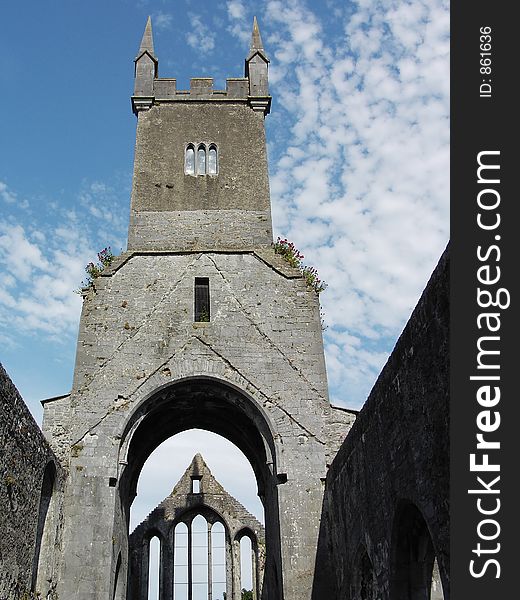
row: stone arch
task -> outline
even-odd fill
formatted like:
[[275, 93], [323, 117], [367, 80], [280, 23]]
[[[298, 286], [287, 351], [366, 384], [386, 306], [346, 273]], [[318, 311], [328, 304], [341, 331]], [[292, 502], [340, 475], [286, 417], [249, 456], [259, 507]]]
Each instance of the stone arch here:
[[431, 535], [427, 523], [418, 507], [412, 502], [402, 500], [398, 506], [394, 518], [391, 547], [390, 600], [431, 600], [432, 580], [436, 555]]
[[55, 517], [54, 513], [56, 480], [57, 472], [55, 463], [51, 459], [46, 466], [43, 475], [41, 488], [35, 544], [35, 550], [33, 558], [32, 581], [31, 590], [40, 592], [42, 596], [46, 595], [49, 587], [49, 583], [52, 579], [52, 559], [55, 531]]
[[122, 436], [120, 448], [120, 472], [118, 488], [122, 514], [125, 521], [118, 529], [128, 536], [129, 510], [136, 493], [138, 479], [143, 465], [152, 452], [168, 438], [183, 431], [195, 428], [207, 430], [223, 436], [238, 447], [250, 462], [257, 481], [258, 494], [264, 506], [266, 525], [266, 563], [264, 577], [264, 590], [267, 586], [275, 598], [281, 589], [281, 554], [275, 442], [270, 423], [263, 409], [244, 391], [218, 379], [205, 377], [185, 378], [162, 387], [147, 395], [139, 404], [127, 421]]

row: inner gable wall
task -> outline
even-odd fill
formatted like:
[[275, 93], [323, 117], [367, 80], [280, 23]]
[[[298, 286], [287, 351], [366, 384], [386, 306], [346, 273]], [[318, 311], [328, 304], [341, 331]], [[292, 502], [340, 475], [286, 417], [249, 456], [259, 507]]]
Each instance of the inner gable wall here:
[[[115, 410], [125, 413], [151, 378], [162, 380], [163, 385], [183, 377], [224, 373], [225, 379], [248, 391], [268, 409], [280, 404], [294, 416], [292, 428], [300, 422], [311, 435], [322, 436], [323, 432], [313, 414], [329, 410], [318, 298], [299, 276], [286, 277], [252, 254], [196, 254], [133, 256], [110, 276], [96, 279], [96, 291], [90, 291], [85, 299], [78, 342], [74, 385], [71, 400], [71, 420], [70, 443], [80, 440], [90, 428]], [[210, 277], [211, 323], [193, 322], [194, 298], [194, 280], [196, 276]], [[44, 423], [49, 430], [53, 427], [51, 410]]]

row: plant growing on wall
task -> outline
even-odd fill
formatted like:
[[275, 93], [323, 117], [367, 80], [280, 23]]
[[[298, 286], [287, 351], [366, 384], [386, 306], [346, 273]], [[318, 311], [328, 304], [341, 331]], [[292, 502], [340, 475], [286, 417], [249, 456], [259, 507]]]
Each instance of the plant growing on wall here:
[[98, 260], [96, 263], [90, 262], [86, 265], [85, 270], [87, 274], [87, 278], [81, 283], [80, 288], [76, 292], [81, 294], [82, 291], [92, 286], [94, 279], [98, 278], [102, 273], [112, 262], [115, 257], [114, 256], [109, 246], [97, 253]]
[[296, 248], [294, 244], [286, 239], [281, 239], [279, 236], [273, 245], [275, 253], [280, 254], [288, 263], [291, 266], [299, 269], [308, 286], [312, 288], [316, 294], [320, 294], [328, 285], [320, 279], [316, 268], [308, 266], [303, 264], [304, 255]]

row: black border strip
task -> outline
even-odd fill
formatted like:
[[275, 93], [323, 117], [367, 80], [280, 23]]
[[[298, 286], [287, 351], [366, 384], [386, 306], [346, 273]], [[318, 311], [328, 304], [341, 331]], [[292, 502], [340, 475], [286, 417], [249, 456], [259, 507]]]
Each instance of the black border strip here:
[[[517, 361], [518, 315], [518, 258], [516, 207], [520, 203], [519, 192], [513, 188], [520, 185], [516, 158], [520, 156], [513, 139], [518, 128], [518, 101], [513, 90], [518, 68], [514, 68], [513, 51], [518, 34], [511, 3], [453, 0], [451, 7], [451, 224], [452, 232], [451, 313], [451, 597], [457, 600], [494, 600], [516, 596], [519, 553], [517, 547], [520, 519], [517, 513], [520, 450], [516, 443], [520, 438], [520, 400], [514, 376]], [[482, 427], [492, 429], [500, 422], [496, 430], [483, 433], [485, 440], [499, 442], [500, 449], [477, 449], [477, 434], [481, 433], [478, 418]], [[475, 462], [482, 465], [486, 459], [501, 471], [470, 471], [470, 454], [475, 454]], [[481, 349], [498, 350], [500, 354], [481, 354], [481, 365], [495, 365], [495, 369], [478, 367], [478, 343]], [[478, 183], [478, 153], [482, 163], [499, 165], [499, 170], [483, 169]], [[484, 189], [491, 190], [480, 195], [480, 202], [491, 206], [494, 198], [498, 204], [495, 209], [479, 208], [479, 195]], [[478, 226], [478, 213], [483, 224], [494, 225], [500, 214], [500, 224], [491, 230]], [[499, 375], [500, 380], [470, 380], [471, 376], [487, 377]], [[500, 401], [492, 407], [496, 386], [500, 388]], [[478, 272], [482, 279], [494, 280], [500, 272], [500, 279], [494, 284], [478, 281]], [[490, 50], [485, 45], [486, 28], [490, 28]], [[491, 296], [499, 306], [482, 307]], [[480, 330], [477, 319], [484, 313], [496, 313], [497, 317], [480, 317]], [[490, 293], [481, 295], [478, 303], [478, 288]], [[489, 487], [487, 492], [477, 476]], [[499, 328], [491, 333], [488, 325]], [[472, 559], [475, 576], [470, 572]], [[479, 389], [483, 403], [478, 402]], [[467, 490], [479, 490], [471, 495]], [[486, 396], [486, 385], [491, 395]], [[498, 475], [500, 480], [491, 484]]]

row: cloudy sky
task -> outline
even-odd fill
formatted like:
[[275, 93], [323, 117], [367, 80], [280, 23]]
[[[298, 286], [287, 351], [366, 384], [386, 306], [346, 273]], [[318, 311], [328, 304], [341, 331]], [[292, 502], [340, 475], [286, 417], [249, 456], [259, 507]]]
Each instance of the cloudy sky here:
[[[331, 400], [337, 405], [360, 408], [420, 295], [448, 240], [449, 172], [449, 9], [444, 0], [258, 0], [111, 0], [55, 0], [51, 2], [29, 1], [2, 5], [3, 32], [0, 41], [0, 88], [4, 104], [0, 133], [0, 358], [39, 422], [42, 414], [38, 400], [70, 391], [81, 298], [73, 292], [84, 278], [83, 267], [107, 244], [117, 253], [125, 249], [135, 129], [130, 103], [133, 81], [133, 63], [148, 14], [152, 16], [160, 77], [177, 77], [178, 87], [188, 89], [191, 76], [214, 76], [216, 87], [225, 88], [225, 77], [243, 76], [243, 61], [248, 51], [253, 15], [257, 16], [270, 64], [270, 89], [273, 96], [272, 112], [266, 120], [275, 234], [290, 238], [329, 285], [321, 297], [327, 328], [324, 333]], [[156, 492], [140, 510], [140, 519], [170, 490], [202, 442], [195, 433], [193, 446], [166, 479], [157, 459], [146, 486]], [[223, 480], [230, 474], [207, 461], [215, 474], [240, 500], [259, 513], [249, 494]], [[156, 483], [168, 479], [163, 488]]]

